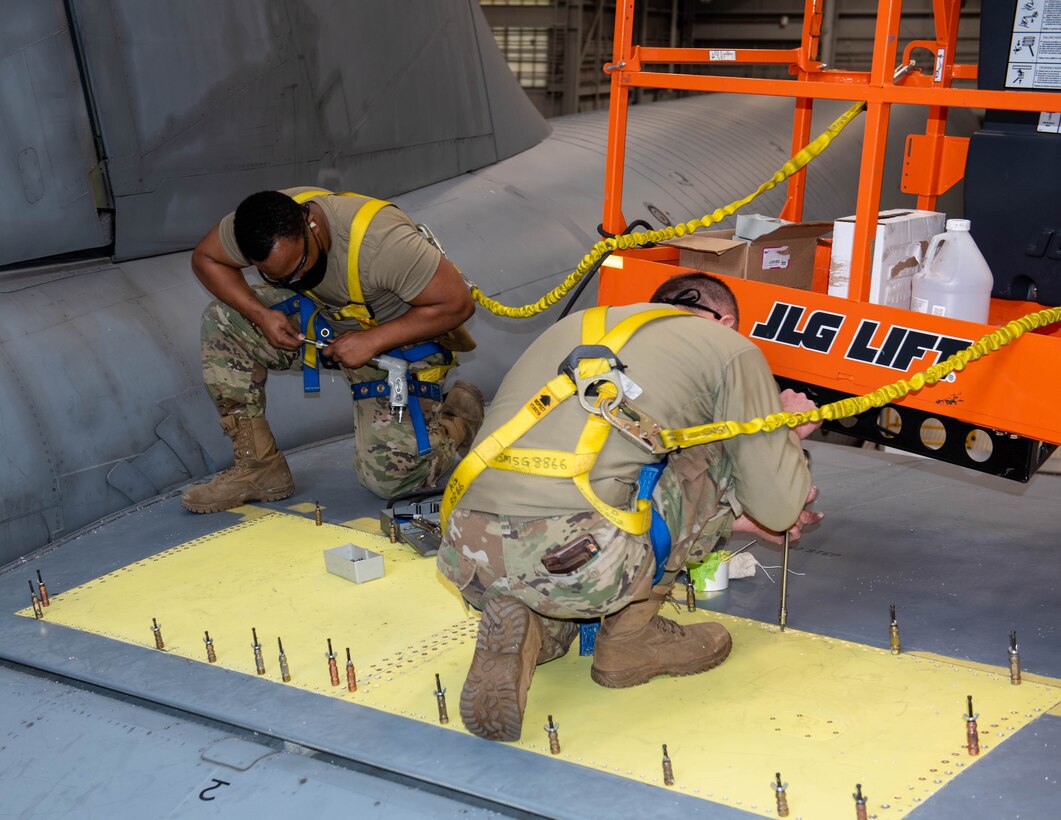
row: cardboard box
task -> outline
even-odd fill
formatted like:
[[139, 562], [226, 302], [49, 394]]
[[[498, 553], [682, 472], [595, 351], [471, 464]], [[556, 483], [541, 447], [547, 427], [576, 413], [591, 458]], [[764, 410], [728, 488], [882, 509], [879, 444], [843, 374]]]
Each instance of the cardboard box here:
[[680, 248], [679, 265], [690, 269], [807, 290], [812, 288], [815, 251], [817, 238], [832, 230], [832, 224], [825, 222], [784, 224], [750, 242], [734, 239], [734, 230], [720, 230], [697, 233], [672, 239], [667, 243]]
[[[873, 245], [869, 301], [875, 303], [910, 309], [913, 277], [921, 268], [925, 249], [930, 238], [944, 230], [945, 215], [937, 212], [906, 209], [897, 209], [879, 212], [876, 236]], [[828, 295], [847, 297], [849, 284], [854, 233], [854, 215], [835, 220]]]
[[329, 572], [359, 583], [383, 577], [384, 573], [384, 560], [381, 554], [348, 543], [338, 547], [330, 549], [324, 551], [325, 566]]
[[758, 214], [737, 214], [735, 220], [735, 229], [734, 238], [747, 241], [753, 241], [783, 225], [794, 224], [789, 221]]

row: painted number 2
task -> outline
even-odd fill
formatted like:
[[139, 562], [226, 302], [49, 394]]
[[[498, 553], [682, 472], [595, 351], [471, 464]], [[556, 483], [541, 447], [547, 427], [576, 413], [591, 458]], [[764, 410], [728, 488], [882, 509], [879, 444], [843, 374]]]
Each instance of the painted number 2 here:
[[214, 785], [204, 788], [199, 794], [199, 799], [203, 801], [211, 801], [216, 798], [212, 795], [208, 796], [208, 793], [213, 791], [222, 786], [232, 785], [228, 782], [214, 778], [212, 779]]

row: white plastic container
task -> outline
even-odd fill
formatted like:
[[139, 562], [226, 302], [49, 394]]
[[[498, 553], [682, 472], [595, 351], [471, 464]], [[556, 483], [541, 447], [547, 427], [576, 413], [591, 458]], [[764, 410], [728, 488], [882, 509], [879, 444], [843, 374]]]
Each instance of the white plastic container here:
[[987, 323], [993, 279], [990, 269], [970, 233], [970, 221], [963, 219], [951, 219], [946, 222], [946, 232], [933, 237], [927, 246], [923, 267], [913, 278], [911, 308], [917, 312], [981, 323]]
[[704, 591], [719, 591], [727, 589], [729, 585], [729, 561], [721, 561], [718, 566], [715, 572], [715, 580], [704, 577]]

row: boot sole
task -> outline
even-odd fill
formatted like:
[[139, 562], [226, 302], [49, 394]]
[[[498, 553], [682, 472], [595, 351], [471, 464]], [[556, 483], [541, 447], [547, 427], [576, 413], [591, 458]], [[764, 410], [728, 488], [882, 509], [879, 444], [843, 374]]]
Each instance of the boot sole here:
[[602, 672], [591, 666], [590, 675], [593, 681], [606, 688], [627, 688], [644, 684], [656, 677], [663, 676], [687, 676], [707, 671], [716, 667], [727, 659], [732, 649], [731, 638], [722, 655], [710, 658], [706, 662], [702, 661], [666, 670], [647, 670], [643, 668], [618, 672]]
[[460, 715], [467, 730], [480, 738], [507, 742], [518, 740], [521, 734], [523, 715], [519, 705], [520, 697], [519, 684], [523, 669], [523, 646], [528, 634], [530, 614], [520, 602], [511, 599], [497, 598], [488, 603], [482, 613], [475, 652], [460, 699]]
[[211, 513], [225, 511], [252, 501], [264, 502], [281, 500], [290, 497], [294, 492], [294, 488], [262, 493], [257, 493], [243, 497], [235, 503], [230, 505], [214, 504], [194, 504], [186, 502], [182, 499], [181, 504], [188, 511], [199, 514]]

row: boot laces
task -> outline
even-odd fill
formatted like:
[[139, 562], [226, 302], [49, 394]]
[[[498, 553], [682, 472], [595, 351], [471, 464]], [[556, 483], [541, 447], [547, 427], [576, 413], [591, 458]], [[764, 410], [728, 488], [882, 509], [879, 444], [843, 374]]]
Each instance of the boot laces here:
[[676, 635], [680, 637], [684, 637], [686, 633], [682, 626], [671, 620], [657, 615], [654, 619], [654, 624], [657, 631]]

